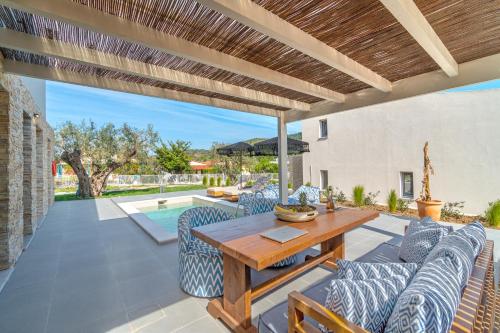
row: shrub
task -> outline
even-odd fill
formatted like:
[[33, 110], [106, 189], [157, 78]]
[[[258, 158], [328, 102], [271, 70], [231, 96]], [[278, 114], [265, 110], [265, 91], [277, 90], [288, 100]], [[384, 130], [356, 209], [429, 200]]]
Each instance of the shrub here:
[[269, 181], [270, 184], [275, 185], [279, 183], [279, 181], [274, 179], [273, 179]]
[[347, 198], [344, 192], [342, 191], [337, 187], [333, 190], [333, 194], [332, 195], [334, 200], [340, 203], [346, 202]]
[[491, 225], [496, 227], [500, 227], [500, 200], [496, 200], [495, 202], [490, 202], [488, 207], [485, 213], [485, 218], [487, 222]]
[[288, 182], [288, 189], [292, 189], [292, 183], [290, 182]]
[[395, 190], [394, 189], [390, 191], [390, 192], [387, 199], [387, 204], [390, 212], [393, 213], [395, 212], [398, 206], [398, 200], [397, 195]]
[[202, 181], [203, 186], [207, 186], [208, 180], [207, 176], [205, 176], [207, 175], [203, 176]]
[[214, 177], [210, 177], [209, 182], [209, 186], [213, 187], [214, 185], [215, 187], [215, 179]]
[[308, 205], [307, 194], [305, 192], [301, 192], [299, 195], [299, 202], [301, 206], [306, 206]]
[[460, 218], [464, 215], [462, 211], [464, 207], [464, 201], [459, 201], [461, 202], [446, 202], [443, 207], [442, 206], [441, 213], [442, 217], [450, 217], [459, 219]]
[[411, 201], [406, 199], [398, 198], [397, 201], [397, 210], [401, 212], [404, 212], [408, 210], [409, 205]]
[[217, 186], [220, 187], [222, 182], [222, 179], [219, 175], [217, 178]]
[[248, 188], [253, 186], [254, 184], [255, 183], [251, 180], [249, 180], [248, 182], [247, 180], [245, 187], [247, 187]]
[[309, 186], [310, 187], [311, 186], [311, 182], [307, 182], [306, 181], [305, 186]]
[[231, 186], [231, 180], [229, 176], [228, 176], [225, 181], [225, 186]]
[[358, 185], [353, 188], [353, 193], [352, 198], [353, 196], [353, 201], [354, 205], [359, 207], [364, 205], [365, 199], [364, 191], [364, 187], [360, 185]]
[[369, 192], [367, 196], [364, 199], [364, 204], [370, 206], [372, 206], [376, 204], [376, 198], [380, 193], [380, 191], [378, 191], [374, 193], [373, 192]]

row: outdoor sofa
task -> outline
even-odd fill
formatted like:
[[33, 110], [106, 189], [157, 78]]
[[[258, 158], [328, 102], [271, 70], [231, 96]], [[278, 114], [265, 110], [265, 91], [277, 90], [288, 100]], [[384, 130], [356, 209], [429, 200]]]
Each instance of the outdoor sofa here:
[[[277, 305], [260, 315], [258, 327], [259, 333], [302, 332], [320, 332], [319, 328], [337, 333], [352, 332], [368, 332], [362, 328], [327, 309], [324, 305], [329, 286], [332, 280], [338, 278], [336, 269], [331, 274], [303, 292], [294, 291], [288, 295], [288, 301]], [[452, 321], [450, 332], [494, 332], [495, 309], [500, 310], [500, 297], [496, 297], [496, 292], [494, 278], [493, 249], [493, 241], [488, 240], [475, 260], [467, 283], [463, 289], [457, 296], [458, 309], [450, 321]], [[357, 262], [374, 263], [400, 263], [404, 262], [399, 258], [400, 243], [396, 236], [393, 240], [382, 244], [372, 251], [358, 259]], [[418, 270], [406, 289], [415, 281], [415, 277], [421, 271], [424, 266]], [[407, 332], [424, 332], [413, 328]]]

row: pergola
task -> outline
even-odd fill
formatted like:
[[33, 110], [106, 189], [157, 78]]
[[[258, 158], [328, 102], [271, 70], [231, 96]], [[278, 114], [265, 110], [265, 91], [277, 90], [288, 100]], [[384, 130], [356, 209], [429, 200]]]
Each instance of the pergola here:
[[287, 200], [286, 123], [461, 86], [500, 78], [500, 1], [476, 0], [256, 0], [154, 0], [144, 1], [122, 0], [0, 0], [0, 19], [4, 27], [0, 31], [0, 42], [4, 72], [50, 80], [176, 100], [277, 117], [278, 121], [281, 198]]

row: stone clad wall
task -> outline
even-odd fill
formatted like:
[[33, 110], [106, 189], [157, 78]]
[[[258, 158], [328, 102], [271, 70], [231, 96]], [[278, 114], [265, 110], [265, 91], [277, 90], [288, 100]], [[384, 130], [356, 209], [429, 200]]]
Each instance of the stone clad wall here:
[[[42, 117], [36, 118], [34, 114], [40, 114], [40, 109], [34, 102], [30, 92], [23, 85], [21, 80], [16, 76], [0, 73], [0, 234], [0, 269], [5, 269], [14, 264], [22, 251], [24, 244], [24, 235], [35, 232], [37, 226], [46, 213], [50, 202], [49, 179], [50, 174], [48, 170], [52, 159], [48, 152], [47, 145], [49, 141], [53, 143], [53, 131]], [[36, 136], [36, 129], [40, 130], [43, 141], [39, 147], [36, 143], [36, 137], [32, 137], [25, 140], [25, 133]], [[32, 203], [29, 207], [24, 207], [25, 202]], [[24, 186], [30, 182], [31, 175], [31, 186]], [[25, 225], [24, 216], [28, 219]], [[35, 158], [40, 155], [41, 159]]]

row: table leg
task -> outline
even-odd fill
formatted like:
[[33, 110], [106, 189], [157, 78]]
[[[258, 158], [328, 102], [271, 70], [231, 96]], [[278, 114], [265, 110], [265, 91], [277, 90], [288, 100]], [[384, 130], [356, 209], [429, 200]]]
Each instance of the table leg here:
[[329, 252], [333, 252], [333, 256], [332, 260], [334, 261], [337, 259], [344, 259], [345, 255], [345, 249], [344, 234], [340, 234], [326, 241], [321, 243], [321, 254], [324, 254]]

